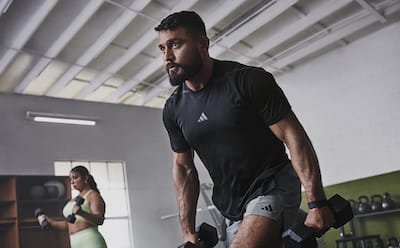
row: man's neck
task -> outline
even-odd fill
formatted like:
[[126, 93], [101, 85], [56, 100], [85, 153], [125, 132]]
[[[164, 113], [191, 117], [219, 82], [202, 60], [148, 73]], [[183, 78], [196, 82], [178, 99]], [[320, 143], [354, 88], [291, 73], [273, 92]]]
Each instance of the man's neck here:
[[213, 71], [214, 63], [213, 59], [209, 57], [208, 57], [204, 64], [203, 68], [192, 78], [188, 80], [185, 81], [186, 86], [191, 90], [194, 91], [198, 91], [202, 89], [207, 85], [209, 80], [211, 77]]

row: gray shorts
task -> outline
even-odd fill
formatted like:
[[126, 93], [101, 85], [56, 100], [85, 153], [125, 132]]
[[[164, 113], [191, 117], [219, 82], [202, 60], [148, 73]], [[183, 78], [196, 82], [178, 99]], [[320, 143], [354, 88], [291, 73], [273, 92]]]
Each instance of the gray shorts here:
[[[271, 184], [274, 184], [272, 190], [266, 195], [262, 195], [252, 200], [247, 204], [244, 216], [253, 215], [263, 216], [270, 219], [277, 221], [282, 214], [284, 231], [296, 223], [299, 208], [301, 201], [301, 185], [298, 177], [291, 164], [289, 164], [284, 167], [275, 175], [271, 181]], [[228, 219], [227, 224], [227, 237], [228, 247], [229, 247], [235, 235], [239, 229], [241, 221], [230, 222]]]

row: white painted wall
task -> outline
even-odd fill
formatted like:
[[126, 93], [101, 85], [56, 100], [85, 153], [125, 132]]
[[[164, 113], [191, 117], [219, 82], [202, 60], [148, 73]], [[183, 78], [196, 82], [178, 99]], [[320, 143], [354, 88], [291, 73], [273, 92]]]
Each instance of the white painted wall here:
[[277, 77], [278, 82], [286, 93], [295, 111], [302, 122], [312, 141], [319, 156], [324, 184], [329, 185], [345, 181], [379, 174], [400, 169], [398, 157], [400, 147], [400, 21], [386, 28], [369, 36], [326, 54], [282, 76]]

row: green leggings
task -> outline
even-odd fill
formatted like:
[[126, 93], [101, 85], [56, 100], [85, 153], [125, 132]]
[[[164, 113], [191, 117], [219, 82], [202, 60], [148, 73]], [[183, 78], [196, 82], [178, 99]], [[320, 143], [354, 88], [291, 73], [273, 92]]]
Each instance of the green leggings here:
[[103, 237], [99, 232], [97, 227], [90, 227], [78, 232], [71, 235], [70, 234], [70, 238], [71, 248], [107, 248], [106, 242], [105, 241]]

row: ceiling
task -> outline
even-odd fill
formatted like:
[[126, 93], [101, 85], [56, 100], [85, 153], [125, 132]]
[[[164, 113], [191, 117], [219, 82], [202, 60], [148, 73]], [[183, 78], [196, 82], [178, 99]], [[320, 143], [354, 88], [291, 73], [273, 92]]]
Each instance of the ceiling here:
[[162, 108], [166, 99], [172, 91], [162, 63], [161, 54], [157, 46], [158, 37], [153, 28], [166, 16], [172, 12], [189, 9], [198, 12], [204, 19], [211, 42], [210, 53], [213, 58], [233, 60], [262, 67], [275, 74], [289, 73], [291, 69], [316, 57], [366, 36], [400, 19], [400, 0], [219, 0], [8, 0], [0, 0], [0, 92], [46, 96], [62, 98]]

